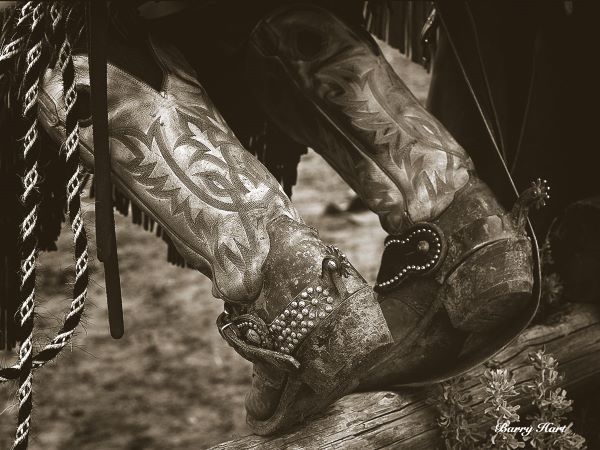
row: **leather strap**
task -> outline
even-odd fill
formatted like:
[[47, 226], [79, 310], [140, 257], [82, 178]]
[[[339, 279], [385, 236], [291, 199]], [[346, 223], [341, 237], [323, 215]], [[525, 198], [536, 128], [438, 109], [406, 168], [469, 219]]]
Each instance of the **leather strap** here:
[[242, 337], [238, 335], [239, 331], [235, 323], [227, 313], [223, 312], [217, 318], [217, 326], [222, 337], [240, 356], [254, 363], [261, 362], [269, 364], [281, 370], [288, 372], [293, 372], [301, 368], [298, 360], [291, 355], [263, 348], [257, 345], [246, 343]]
[[97, 256], [104, 266], [110, 332], [112, 337], [117, 339], [123, 336], [124, 329], [119, 271], [112, 200], [112, 185], [110, 176], [111, 170], [108, 134], [107, 77], [107, 2], [101, 1], [88, 0], [87, 15], [89, 51], [89, 63], [94, 153], [94, 168]]

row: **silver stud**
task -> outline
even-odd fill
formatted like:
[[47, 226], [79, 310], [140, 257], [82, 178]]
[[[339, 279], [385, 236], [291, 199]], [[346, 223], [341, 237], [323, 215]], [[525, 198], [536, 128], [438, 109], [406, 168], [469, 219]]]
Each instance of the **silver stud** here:
[[289, 343], [288, 346], [289, 349], [293, 349], [293, 347], [294, 347], [292, 343]]
[[286, 328], [284, 331], [284, 335], [285, 333], [286, 335], [291, 333], [291, 329], [290, 328]]
[[316, 306], [318, 304], [318, 300], [316, 299], [312, 299], [311, 303]]
[[297, 311], [294, 309], [290, 311], [291, 315], [294, 316], [297, 314]]
[[306, 305], [307, 304], [303, 301], [300, 301], [298, 305], [302, 308], [304, 308]]
[[308, 317], [310, 318], [308, 319], [315, 319], [315, 317], [316, 317], [314, 312], [310, 312]]
[[332, 304], [333, 302], [333, 298], [331, 297], [327, 297], [326, 301], [328, 302], [326, 303]]
[[291, 327], [296, 327], [297, 323], [294, 321], [293, 321], [290, 323]]
[[335, 261], [331, 260], [328, 261], [328, 266], [330, 270], [336, 270], [337, 268], [337, 263]]
[[321, 286], [317, 286], [316, 288], [316, 292], [319, 293], [321, 293], [323, 289], [322, 288]]
[[325, 317], [325, 313], [324, 312], [320, 312], [318, 315], [319, 318], [323, 318]]
[[291, 303], [291, 307], [294, 308], [296, 308], [298, 305], [298, 303], [294, 301]]
[[302, 328], [301, 331], [303, 334], [307, 333], [308, 331], [306, 328]]
[[299, 332], [297, 335], [297, 339], [299, 340], [303, 337], [302, 333]]
[[284, 339], [283, 336], [280, 335], [276, 338], [280, 341], [282, 341]]
[[309, 287], [307, 290], [308, 293], [311, 294], [312, 294], [314, 290], [313, 289], [312, 287]]
[[307, 323], [304, 319], [300, 324], [301, 327], [305, 327]]
[[286, 309], [285, 311], [284, 309], [284, 314], [285, 316], [289, 316], [290, 315], [290, 311]]
[[329, 291], [330, 290], [326, 289], [323, 291], [323, 295], [327, 296], [329, 295]]
[[303, 315], [307, 315], [309, 312], [307, 308], [305, 308], [301, 311]]
[[249, 329], [246, 333], [246, 339], [250, 342], [257, 345], [261, 343], [261, 339], [259, 335], [255, 330], [251, 329]]
[[308, 321], [308, 324], [307, 324], [309, 328], [312, 328], [314, 326], [314, 322], [312, 321]]
[[297, 320], [301, 320], [303, 319], [303, 315], [302, 314], [298, 314], [297, 316]]
[[296, 333], [294, 332], [292, 332], [291, 335], [292, 338], [295, 338], [296, 337]]
[[331, 312], [332, 311], [332, 307], [329, 305], [328, 304], [325, 308], [325, 309], [327, 312]]
[[308, 296], [307, 292], [302, 292], [301, 297], [303, 298], [307, 298]]

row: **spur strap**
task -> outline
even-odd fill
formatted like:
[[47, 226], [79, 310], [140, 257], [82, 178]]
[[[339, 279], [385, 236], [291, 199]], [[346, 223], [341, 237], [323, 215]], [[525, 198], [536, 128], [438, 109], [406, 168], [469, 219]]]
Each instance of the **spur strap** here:
[[266, 361], [283, 370], [292, 371], [300, 368], [300, 364], [294, 357], [311, 332], [327, 321], [351, 294], [344, 288], [341, 279], [349, 276], [350, 264], [343, 253], [333, 246], [328, 246], [328, 255], [323, 259], [321, 278], [318, 282], [305, 286], [268, 324], [253, 311], [242, 314], [235, 314], [226, 310], [217, 318], [217, 326], [222, 337], [243, 357], [253, 362], [257, 360]]

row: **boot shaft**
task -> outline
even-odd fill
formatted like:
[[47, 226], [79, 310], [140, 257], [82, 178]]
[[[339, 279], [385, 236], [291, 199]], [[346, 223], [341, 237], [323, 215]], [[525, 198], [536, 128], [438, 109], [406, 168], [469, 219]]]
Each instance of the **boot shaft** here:
[[[153, 49], [163, 71], [163, 91], [158, 91], [112, 64], [108, 65], [108, 108], [113, 181], [118, 187], [136, 201], [140, 208], [153, 216], [160, 216], [159, 222], [190, 265], [214, 279], [214, 295], [230, 302], [250, 302], [256, 299], [262, 287], [262, 269], [269, 250], [268, 224], [282, 214], [300, 222], [300, 217], [278, 183], [258, 161], [243, 148], [194, 77], [193, 72], [175, 50], [153, 45]], [[56, 141], [64, 141], [65, 108], [62, 99], [62, 87], [60, 69], [47, 70], [43, 84], [40, 113], [41, 123]], [[80, 133], [83, 159], [88, 169], [93, 170], [92, 126], [90, 122], [80, 121]], [[89, 93], [88, 61], [85, 55], [75, 57], [78, 93], [82, 97]]]
[[353, 29], [331, 15], [319, 9], [306, 7], [298, 10], [283, 10], [268, 17], [255, 30], [249, 45], [249, 75], [258, 100], [276, 123], [294, 138], [319, 152], [355, 190], [371, 210], [379, 214], [383, 227], [391, 234], [399, 233], [414, 223], [434, 219], [445, 210], [459, 190], [468, 183], [473, 166], [469, 157], [438, 121], [425, 110], [392, 69], [371, 37], [361, 29]]

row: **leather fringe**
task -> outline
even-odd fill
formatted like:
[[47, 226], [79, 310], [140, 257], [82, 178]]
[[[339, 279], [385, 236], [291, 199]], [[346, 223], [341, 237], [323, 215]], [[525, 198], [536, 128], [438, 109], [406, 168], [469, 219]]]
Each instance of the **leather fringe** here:
[[[153, 233], [167, 244], [167, 261], [175, 266], [184, 267], [190, 267], [178, 251], [167, 234], [159, 224], [124, 193], [113, 185], [113, 206], [122, 216], [126, 217], [130, 216], [132, 223], [140, 226], [145, 230]], [[90, 185], [90, 197], [94, 197], [93, 181]]]
[[[307, 153], [307, 148], [304, 146], [295, 142], [283, 133], [274, 125], [270, 121], [265, 121], [261, 130], [247, 139], [242, 139], [244, 146], [263, 164], [282, 186], [287, 196], [292, 198], [292, 190], [297, 181], [297, 169], [302, 155]], [[234, 130], [238, 136], [244, 136], [239, 130]]]

